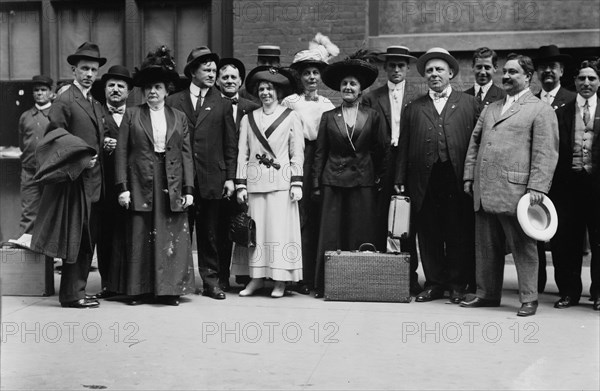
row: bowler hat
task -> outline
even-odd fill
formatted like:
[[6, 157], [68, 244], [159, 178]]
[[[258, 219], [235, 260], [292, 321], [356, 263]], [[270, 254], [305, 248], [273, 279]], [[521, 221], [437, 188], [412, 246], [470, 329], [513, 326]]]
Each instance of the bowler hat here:
[[345, 77], [350, 76], [356, 77], [360, 81], [360, 86], [363, 91], [374, 83], [378, 75], [378, 70], [376, 66], [362, 59], [351, 58], [333, 63], [326, 67], [322, 75], [322, 79], [323, 83], [333, 90], [338, 91], [340, 90], [341, 82]]
[[457, 60], [445, 49], [439, 47], [435, 47], [430, 49], [424, 54], [417, 59], [417, 70], [421, 76], [425, 76], [425, 67], [428, 61], [432, 59], [440, 59], [446, 61], [451, 69], [453, 70], [453, 75], [451, 79], [457, 76], [459, 72], [459, 65]]
[[238, 59], [234, 58], [221, 58], [218, 63], [218, 71], [222, 68], [227, 65], [232, 65], [236, 68], [238, 69], [240, 78], [242, 83], [244, 83], [246, 73], [245, 72], [245, 67], [243, 63]]
[[296, 88], [296, 80], [292, 72], [282, 67], [274, 67], [266, 65], [260, 65], [251, 70], [248, 75], [245, 82], [246, 90], [253, 94], [256, 93], [255, 89], [259, 82], [266, 81], [277, 85], [282, 88], [284, 96], [278, 96], [279, 100], [290, 94], [295, 92]]
[[66, 61], [71, 65], [76, 66], [79, 60], [83, 59], [86, 60], [97, 61], [99, 64], [99, 66], [103, 66], [107, 60], [106, 58], [100, 57], [100, 52], [97, 44], [89, 42], [85, 42], [76, 49], [75, 53], [68, 56]]
[[551, 200], [545, 195], [542, 204], [530, 205], [530, 193], [526, 193], [518, 202], [517, 211], [517, 217], [520, 225], [523, 230], [529, 237], [538, 241], [547, 241], [551, 239], [556, 232], [558, 223], [558, 218], [556, 210]]
[[279, 58], [281, 54], [281, 51], [279, 46], [275, 45], [259, 45], [257, 49], [257, 56], [266, 57], [275, 57]]
[[197, 64], [213, 61], [217, 65], [219, 62], [219, 56], [215, 53], [211, 52], [209, 48], [205, 46], [201, 46], [192, 50], [188, 56], [186, 64], [184, 68], [184, 73], [188, 78], [192, 78], [192, 72], [191, 67]]
[[53, 79], [47, 76], [43, 75], [37, 75], [32, 77], [32, 81], [34, 85], [44, 85], [50, 88], [52, 88], [53, 84]]
[[378, 59], [384, 61], [391, 59], [403, 59], [407, 61], [407, 62], [411, 61], [415, 61], [418, 59], [411, 55], [409, 49], [404, 46], [390, 46], [386, 49], [386, 53], [382, 53], [377, 56]]
[[572, 61], [572, 57], [566, 54], [561, 54], [559, 48], [555, 45], [549, 45], [547, 46], [541, 46], [538, 50], [537, 55], [533, 61], [536, 67], [543, 63], [552, 62], [559, 62], [565, 65], [570, 63]]
[[130, 91], [133, 87], [133, 80], [131, 77], [129, 70], [125, 67], [121, 65], [114, 65], [109, 68], [108, 72], [102, 76], [101, 81], [103, 85], [110, 79], [115, 79], [122, 80], [126, 82]]

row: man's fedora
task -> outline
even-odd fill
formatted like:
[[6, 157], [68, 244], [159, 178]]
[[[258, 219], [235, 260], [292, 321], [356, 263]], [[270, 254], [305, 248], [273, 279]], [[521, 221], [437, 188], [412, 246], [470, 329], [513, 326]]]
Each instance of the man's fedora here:
[[192, 50], [188, 56], [186, 64], [184, 68], [184, 73], [188, 78], [192, 78], [192, 74], [191, 67], [197, 64], [214, 61], [217, 65], [219, 62], [219, 56], [215, 53], [211, 52], [209, 48], [205, 46], [201, 46]]
[[67, 57], [67, 62], [71, 65], [76, 66], [79, 60], [83, 59], [86, 60], [97, 61], [99, 64], [99, 66], [103, 66], [107, 62], [107, 58], [100, 57], [100, 52], [97, 44], [89, 42], [85, 42], [77, 48], [75, 52]]
[[456, 77], [459, 72], [459, 65], [457, 60], [445, 49], [439, 47], [435, 47], [430, 49], [424, 54], [417, 59], [417, 70], [421, 76], [425, 76], [425, 67], [428, 61], [432, 59], [441, 59], [447, 62], [449, 66], [453, 71], [453, 75], [451, 79]]
[[534, 64], [536, 67], [543, 63], [552, 62], [559, 62], [564, 65], [568, 64], [572, 61], [572, 57], [566, 54], [561, 54], [559, 48], [555, 45], [550, 45], [546, 46], [542, 46], [538, 49], [537, 56], [533, 60]]
[[260, 57], [275, 57], [279, 58], [281, 54], [281, 51], [280, 46], [274, 45], [259, 45], [257, 50], [257, 54], [256, 55]]
[[547, 241], [551, 239], [556, 232], [558, 223], [558, 218], [556, 210], [551, 200], [545, 195], [542, 204], [536, 205], [530, 205], [530, 194], [526, 193], [519, 201], [517, 208], [517, 217], [520, 225], [523, 230], [529, 237], [538, 241]]
[[52, 88], [53, 84], [54, 84], [53, 79], [47, 76], [43, 75], [37, 75], [32, 77], [32, 81], [34, 85], [44, 85], [48, 87], [48, 88]]
[[392, 59], [403, 59], [408, 62], [417, 60], [417, 58], [411, 55], [409, 49], [404, 46], [389, 46], [384, 53], [379, 54], [377, 57], [379, 60], [384, 61]]
[[218, 63], [218, 70], [222, 69], [223, 67], [227, 65], [231, 65], [238, 69], [242, 85], [244, 82], [246, 73], [244, 64], [238, 59], [234, 58], [221, 58], [219, 62]]
[[102, 86], [110, 79], [115, 79], [122, 80], [126, 82], [130, 91], [133, 87], [133, 80], [131, 77], [129, 70], [125, 67], [121, 65], [114, 65], [109, 68], [108, 72], [103, 75], [101, 79]]

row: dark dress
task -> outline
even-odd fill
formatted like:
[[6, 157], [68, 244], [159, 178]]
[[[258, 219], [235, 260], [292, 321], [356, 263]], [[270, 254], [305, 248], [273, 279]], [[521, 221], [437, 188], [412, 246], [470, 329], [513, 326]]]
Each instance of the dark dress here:
[[164, 110], [167, 125], [165, 153], [154, 152], [153, 132], [148, 105], [142, 105], [127, 110], [120, 128], [116, 152], [116, 181], [119, 191], [129, 190], [131, 194], [131, 202], [126, 229], [126, 259], [123, 271], [124, 275], [120, 291], [129, 295], [153, 294], [157, 296], [169, 295], [182, 295], [194, 291], [194, 271], [191, 253], [189, 226], [186, 210], [181, 207], [181, 195], [193, 193], [193, 172], [187, 122], [184, 114], [167, 106]]

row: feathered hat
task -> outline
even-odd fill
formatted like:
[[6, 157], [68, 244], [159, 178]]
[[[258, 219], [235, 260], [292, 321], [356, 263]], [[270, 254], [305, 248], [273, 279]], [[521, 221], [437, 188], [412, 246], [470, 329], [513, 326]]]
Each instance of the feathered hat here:
[[148, 53], [139, 70], [135, 67], [135, 72], [133, 80], [135, 86], [142, 87], [154, 82], [175, 83], [179, 82], [179, 76], [175, 69], [175, 64], [173, 56], [171, 54], [170, 49], [163, 45], [155, 50]]
[[361, 90], [364, 90], [373, 84], [377, 78], [378, 74], [378, 68], [373, 64], [377, 59], [377, 53], [364, 49], [360, 49], [342, 61], [336, 62], [326, 67], [322, 75], [322, 79], [325, 85], [334, 90], [339, 91], [341, 82], [345, 77], [350, 76], [356, 77], [359, 81], [361, 86]]
[[316, 67], [320, 70], [322, 70], [328, 65], [329, 61], [340, 53], [340, 49], [334, 44], [331, 41], [328, 37], [318, 32], [315, 37], [309, 42], [309, 49], [297, 52], [290, 67], [299, 72], [303, 69], [310, 66]]

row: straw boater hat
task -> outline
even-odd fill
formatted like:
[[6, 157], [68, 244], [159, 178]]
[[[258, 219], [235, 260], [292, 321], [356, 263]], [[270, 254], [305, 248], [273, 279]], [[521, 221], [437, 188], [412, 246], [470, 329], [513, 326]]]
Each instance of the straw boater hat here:
[[32, 77], [32, 81], [34, 85], [44, 85], [48, 87], [48, 88], [52, 88], [53, 84], [53, 79], [47, 76], [43, 75], [37, 75]]
[[523, 230], [529, 237], [538, 241], [547, 241], [551, 239], [556, 232], [558, 223], [558, 218], [556, 210], [552, 202], [549, 197], [545, 196], [543, 202], [538, 205], [530, 205], [530, 194], [526, 193], [519, 201], [517, 208], [517, 217], [520, 225]]
[[76, 66], [81, 59], [93, 61], [97, 61], [99, 64], [99, 66], [103, 66], [107, 62], [107, 58], [100, 57], [100, 52], [98, 47], [96, 44], [89, 42], [85, 42], [76, 49], [75, 53], [68, 56], [66, 61], [71, 65]]
[[389, 46], [386, 50], [386, 52], [378, 55], [377, 58], [382, 61], [393, 59], [402, 59], [408, 62], [415, 61], [418, 59], [411, 55], [409, 49], [404, 46]]
[[373, 56], [367, 50], [360, 50], [344, 60], [336, 62], [326, 67], [322, 75], [322, 79], [325, 85], [334, 90], [339, 91], [342, 80], [348, 76], [355, 76], [359, 81], [363, 91], [374, 83], [378, 75], [378, 71], [377, 67], [368, 61]]
[[251, 70], [247, 77], [245, 82], [246, 90], [255, 95], [255, 88], [259, 82], [264, 81], [270, 82], [277, 85], [282, 88], [284, 96], [278, 97], [278, 99], [282, 99], [286, 96], [295, 92], [296, 88], [296, 83], [294, 75], [287, 69], [280, 67], [274, 67], [266, 65], [261, 65]]
[[110, 79], [115, 79], [122, 80], [126, 82], [130, 91], [133, 87], [133, 80], [131, 77], [129, 70], [125, 67], [121, 65], [114, 65], [108, 69], [108, 72], [103, 75], [101, 79], [101, 84], [104, 86], [106, 82]]
[[572, 57], [566, 54], [561, 54], [559, 48], [555, 45], [550, 45], [546, 46], [541, 46], [538, 50], [537, 56], [533, 60], [535, 68], [536, 67], [543, 63], [552, 62], [558, 62], [564, 65], [568, 65], [572, 61]]
[[244, 83], [246, 73], [244, 64], [239, 60], [235, 58], [221, 58], [218, 63], [218, 71], [222, 68], [227, 65], [232, 65], [236, 68], [238, 69], [240, 77], [242, 83]]
[[459, 66], [458, 61], [445, 49], [437, 47], [428, 50], [427, 52], [417, 59], [417, 70], [421, 76], [425, 76], [425, 67], [428, 61], [432, 59], [441, 59], [447, 62], [449, 66], [453, 71], [453, 75], [451, 79], [455, 78], [459, 72]]
[[175, 63], [169, 49], [165, 46], [162, 46], [153, 52], [149, 52], [146, 58], [143, 62], [139, 70], [136, 67], [133, 79], [133, 83], [135, 86], [142, 87], [152, 82], [177, 83], [179, 80], [179, 76], [175, 69]]
[[188, 78], [192, 79], [191, 71], [191, 67], [203, 63], [212, 61], [219, 65], [219, 56], [211, 51], [207, 46], [203, 46], [193, 49], [188, 56], [186, 64], [184, 68], [184, 73]]
[[275, 45], [259, 45], [257, 49], [257, 53], [256, 55], [260, 57], [274, 57], [279, 58], [281, 54], [281, 50], [279, 46]]
[[326, 67], [331, 59], [338, 55], [340, 51], [338, 47], [330, 41], [328, 37], [318, 32], [309, 44], [309, 49], [300, 51], [295, 54], [293, 61], [289, 67], [299, 72], [303, 69], [313, 66], [317, 68], [321, 71]]

